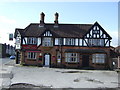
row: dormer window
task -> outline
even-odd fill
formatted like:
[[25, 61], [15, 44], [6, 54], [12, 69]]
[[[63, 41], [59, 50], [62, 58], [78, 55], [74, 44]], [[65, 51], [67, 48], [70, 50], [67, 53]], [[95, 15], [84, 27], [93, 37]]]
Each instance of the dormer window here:
[[45, 46], [53, 46], [53, 40], [51, 31], [47, 30], [43, 33], [42, 45]]

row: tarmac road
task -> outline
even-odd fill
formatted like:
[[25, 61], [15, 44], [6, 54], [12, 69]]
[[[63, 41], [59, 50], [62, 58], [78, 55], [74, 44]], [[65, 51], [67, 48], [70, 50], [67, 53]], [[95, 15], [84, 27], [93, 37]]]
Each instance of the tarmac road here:
[[3, 64], [4, 64], [12, 60], [13, 60], [15, 59], [4, 58], [0, 58], [0, 65]]
[[13, 68], [14, 64], [14, 59], [4, 58], [0, 58], [0, 90], [2, 89], [2, 87], [8, 88], [11, 82], [12, 81], [10, 81], [13, 76], [12, 72], [11, 74], [11, 69]]

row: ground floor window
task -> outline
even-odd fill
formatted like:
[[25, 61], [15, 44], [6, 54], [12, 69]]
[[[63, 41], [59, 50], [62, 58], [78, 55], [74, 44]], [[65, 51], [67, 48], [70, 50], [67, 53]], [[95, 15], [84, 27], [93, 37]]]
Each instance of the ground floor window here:
[[105, 63], [105, 60], [106, 54], [93, 54], [92, 57], [92, 63]]
[[27, 54], [27, 58], [30, 59], [36, 59], [36, 53], [34, 52], [28, 52]]
[[78, 62], [78, 54], [76, 53], [66, 53], [65, 56], [66, 56], [65, 59], [66, 62]]

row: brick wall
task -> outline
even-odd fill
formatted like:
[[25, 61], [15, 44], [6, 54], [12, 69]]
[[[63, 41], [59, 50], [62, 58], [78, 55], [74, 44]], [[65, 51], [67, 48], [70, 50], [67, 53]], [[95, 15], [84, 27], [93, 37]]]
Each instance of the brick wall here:
[[[39, 65], [37, 64], [43, 65], [44, 61], [44, 56], [47, 52], [48, 53], [51, 55], [51, 66], [54, 65], [55, 67], [59, 67], [63, 66], [63, 67], [67, 66], [65, 67], [78, 68], [78, 67], [81, 68], [82, 66], [82, 54], [79, 58], [79, 62], [77, 63], [69, 63], [65, 62], [65, 50], [68, 49], [101, 49], [105, 50], [105, 51], [107, 55], [106, 62], [105, 60], [106, 64], [93, 64], [92, 61], [92, 54], [88, 54], [89, 56], [89, 66], [94, 68], [97, 69], [104, 69], [112, 66], [109, 65], [111, 65], [110, 56], [110, 49], [106, 47], [98, 47], [100, 48], [94, 47], [77, 47], [67, 46], [63, 46], [61, 49], [59, 46], [49, 47], [45, 47], [41, 46], [37, 49], [42, 51], [39, 53], [37, 53], [37, 56], [36, 60], [33, 60], [27, 59], [27, 52], [22, 53], [21, 56], [22, 59], [21, 60], [25, 63], [29, 65]], [[57, 60], [57, 50], [62, 51], [62, 59], [61, 63], [58, 63]], [[42, 54], [42, 59], [43, 60], [39, 61], [39, 56], [41, 52]]]

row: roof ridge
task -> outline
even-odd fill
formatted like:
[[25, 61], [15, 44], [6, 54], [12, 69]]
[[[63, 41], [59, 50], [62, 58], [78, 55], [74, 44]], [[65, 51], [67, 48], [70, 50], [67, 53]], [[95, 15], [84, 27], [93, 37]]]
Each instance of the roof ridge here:
[[[64, 23], [60, 23], [57, 25], [94, 25], [92, 24], [74, 24]], [[39, 23], [30, 23], [27, 27], [30, 25], [36, 24], [34, 25], [39, 25]], [[53, 23], [45, 23], [45, 25], [48, 24], [55, 24]]]

